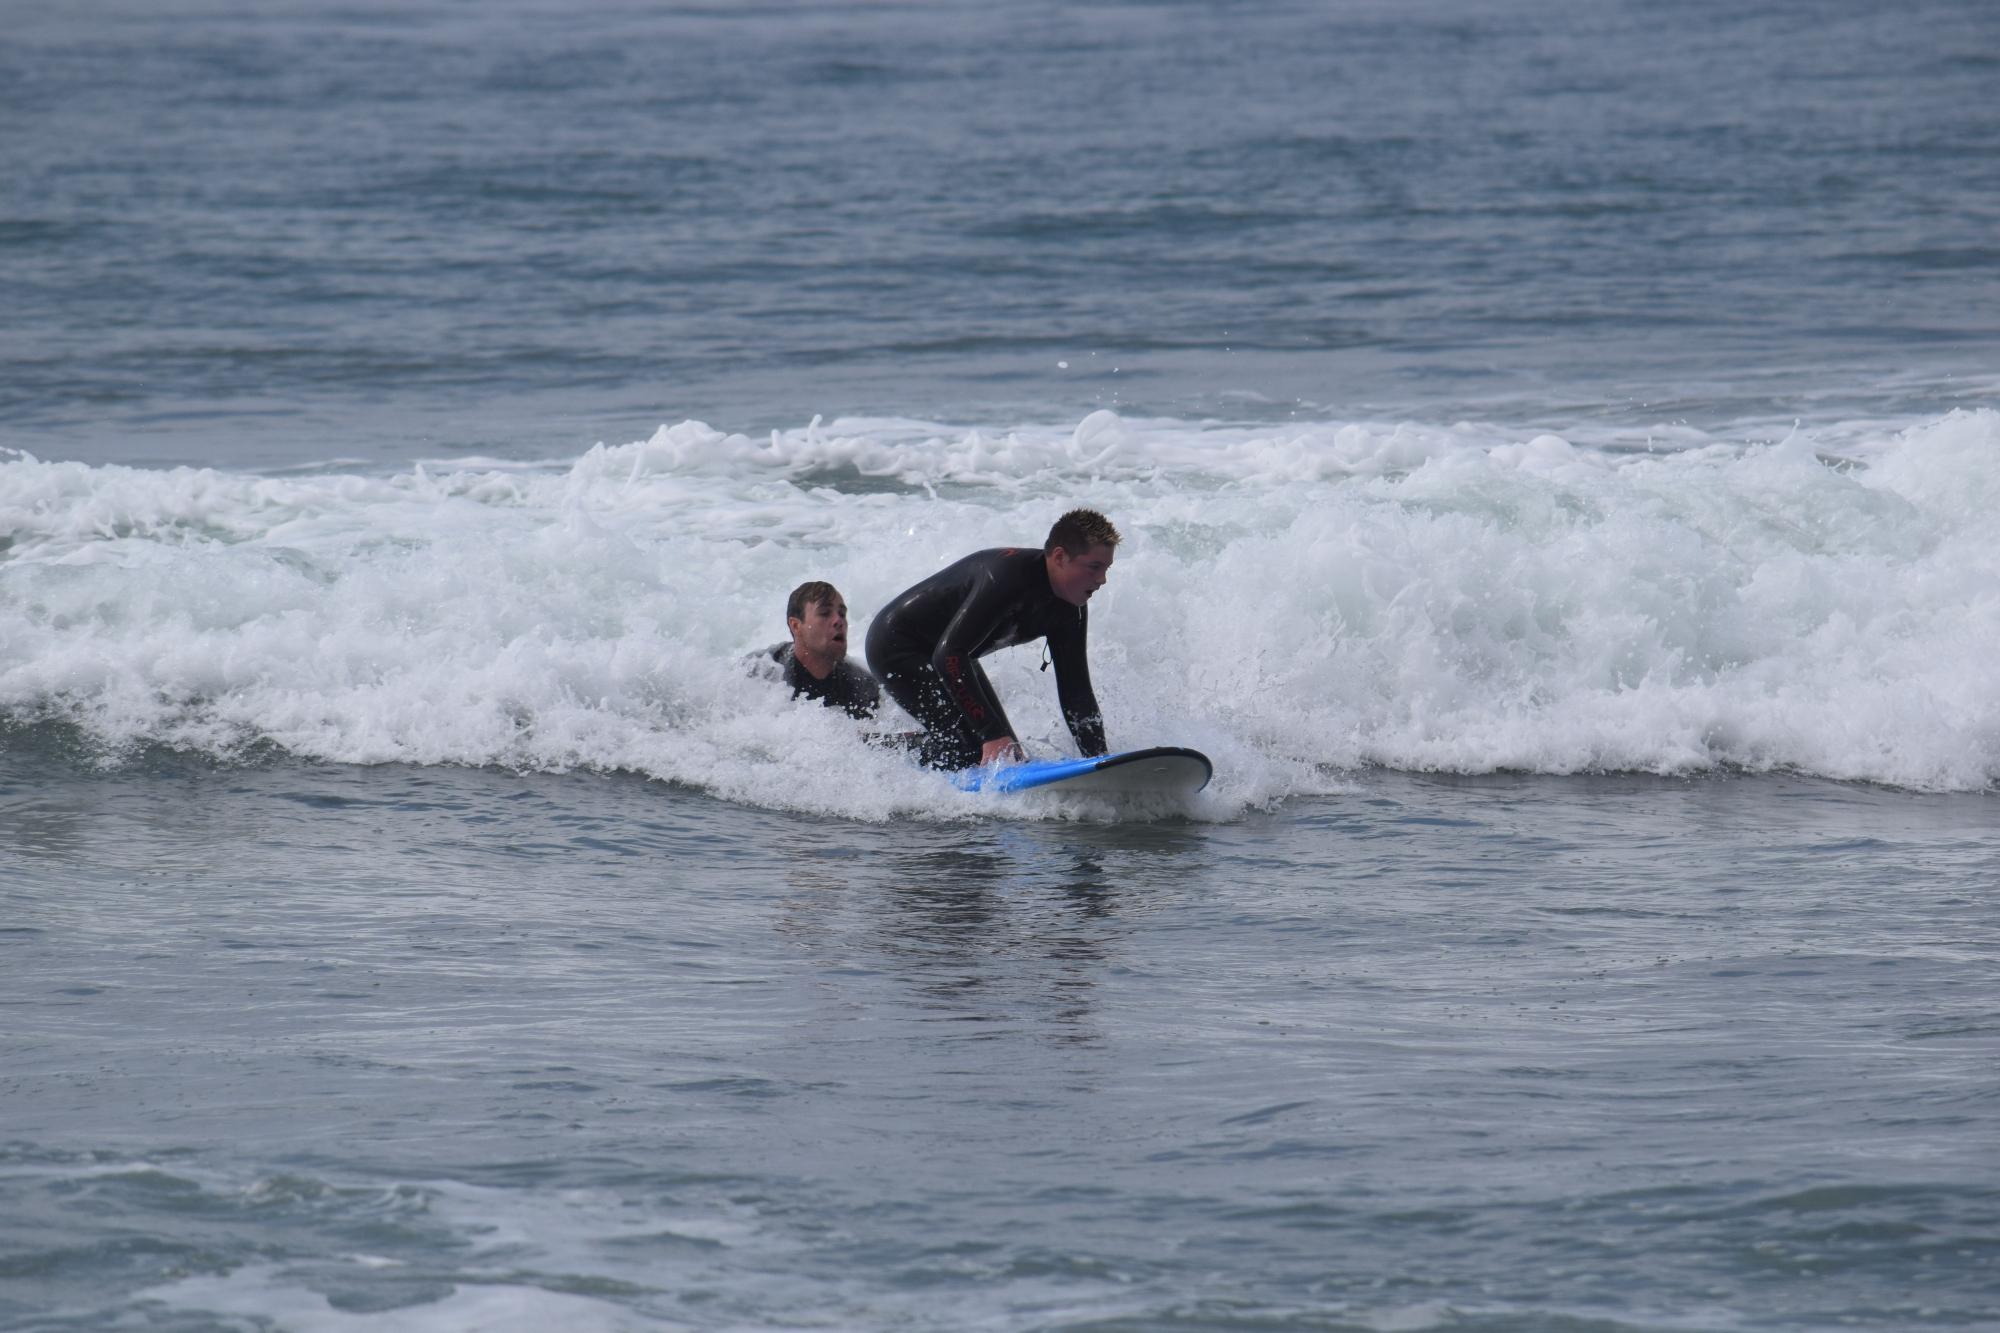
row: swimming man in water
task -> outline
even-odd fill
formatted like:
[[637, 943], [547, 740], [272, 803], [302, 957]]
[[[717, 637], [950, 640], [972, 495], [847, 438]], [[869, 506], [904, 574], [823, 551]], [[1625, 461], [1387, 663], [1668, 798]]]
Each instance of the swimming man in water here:
[[847, 657], [848, 606], [831, 583], [810, 580], [793, 590], [787, 602], [786, 623], [792, 638], [752, 657], [753, 664], [766, 673], [765, 660], [776, 664], [785, 684], [791, 686], [794, 699], [802, 696], [846, 711], [858, 720], [873, 717], [879, 705], [880, 689], [870, 673]]

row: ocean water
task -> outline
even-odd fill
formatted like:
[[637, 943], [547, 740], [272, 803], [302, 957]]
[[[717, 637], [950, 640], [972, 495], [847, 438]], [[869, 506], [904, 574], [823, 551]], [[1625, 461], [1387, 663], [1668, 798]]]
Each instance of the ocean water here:
[[[0, 85], [0, 1329], [1571, 1331], [2000, 1328], [2000, 99], [2000, 13], [1983, 4], [1516, 4], [326, 5], [169, 2], [7, 10]], [[976, 547], [1033, 542], [1074, 504], [1103, 508], [1126, 536], [1092, 613], [1092, 665], [1113, 746], [1195, 745], [1217, 765], [1207, 791], [1167, 807], [971, 795], [743, 673], [799, 580], [831, 578], [864, 626], [907, 583]], [[1069, 748], [1036, 652], [987, 662], [1031, 752]]]

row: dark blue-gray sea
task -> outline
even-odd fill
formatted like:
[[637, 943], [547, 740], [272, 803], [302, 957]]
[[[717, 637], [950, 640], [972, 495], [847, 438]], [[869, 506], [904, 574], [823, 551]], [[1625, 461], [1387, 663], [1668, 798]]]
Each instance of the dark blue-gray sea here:
[[[923, 3], [0, 1], [0, 1329], [201, 1331], [877, 1330], [1108, 1333], [1657, 1333], [2000, 1328], [2000, 11], [1986, 0]], [[900, 588], [973, 548], [1034, 542], [1072, 505], [1102, 508], [1126, 536], [1090, 614], [1091, 664], [1113, 746], [1193, 745], [1215, 761], [1211, 787], [1178, 804], [971, 795], [745, 671], [802, 579], [835, 581], [861, 630]], [[1037, 650], [986, 663], [1031, 753], [1070, 750]]]

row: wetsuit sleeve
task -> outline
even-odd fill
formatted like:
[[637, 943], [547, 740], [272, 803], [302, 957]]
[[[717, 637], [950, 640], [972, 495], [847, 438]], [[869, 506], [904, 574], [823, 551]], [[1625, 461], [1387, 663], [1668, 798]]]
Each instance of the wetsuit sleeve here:
[[947, 625], [930, 660], [949, 697], [965, 719], [966, 727], [983, 742], [1013, 735], [1012, 726], [971, 650], [986, 640], [1012, 608], [1016, 593], [990, 574], [984, 572]]
[[1054, 666], [1059, 703], [1064, 719], [1082, 754], [1086, 756], [1102, 755], [1108, 751], [1101, 714], [1090, 679], [1087, 662], [1087, 613], [1079, 607], [1072, 623], [1064, 611], [1048, 634], [1051, 661]]

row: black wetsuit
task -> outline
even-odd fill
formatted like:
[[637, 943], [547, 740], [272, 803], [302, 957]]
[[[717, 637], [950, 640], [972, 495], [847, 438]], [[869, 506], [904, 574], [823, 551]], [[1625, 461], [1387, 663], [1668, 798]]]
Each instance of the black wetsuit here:
[[794, 698], [803, 697], [816, 700], [827, 706], [842, 708], [859, 720], [873, 717], [879, 705], [880, 689], [873, 676], [849, 659], [844, 658], [823, 678], [814, 677], [796, 658], [792, 642], [782, 642], [751, 660], [761, 667], [763, 659], [767, 658], [781, 669], [783, 681], [792, 688]]
[[1014, 734], [1012, 728], [977, 659], [994, 650], [1042, 638], [1047, 640], [1063, 716], [1083, 755], [1101, 755], [1108, 748], [1086, 661], [1087, 618], [1085, 610], [1056, 598], [1049, 581], [1043, 551], [1029, 547], [976, 551], [895, 597], [873, 620], [866, 639], [866, 658], [886, 691], [926, 729], [918, 750], [924, 764], [955, 769], [979, 764], [985, 742]]

